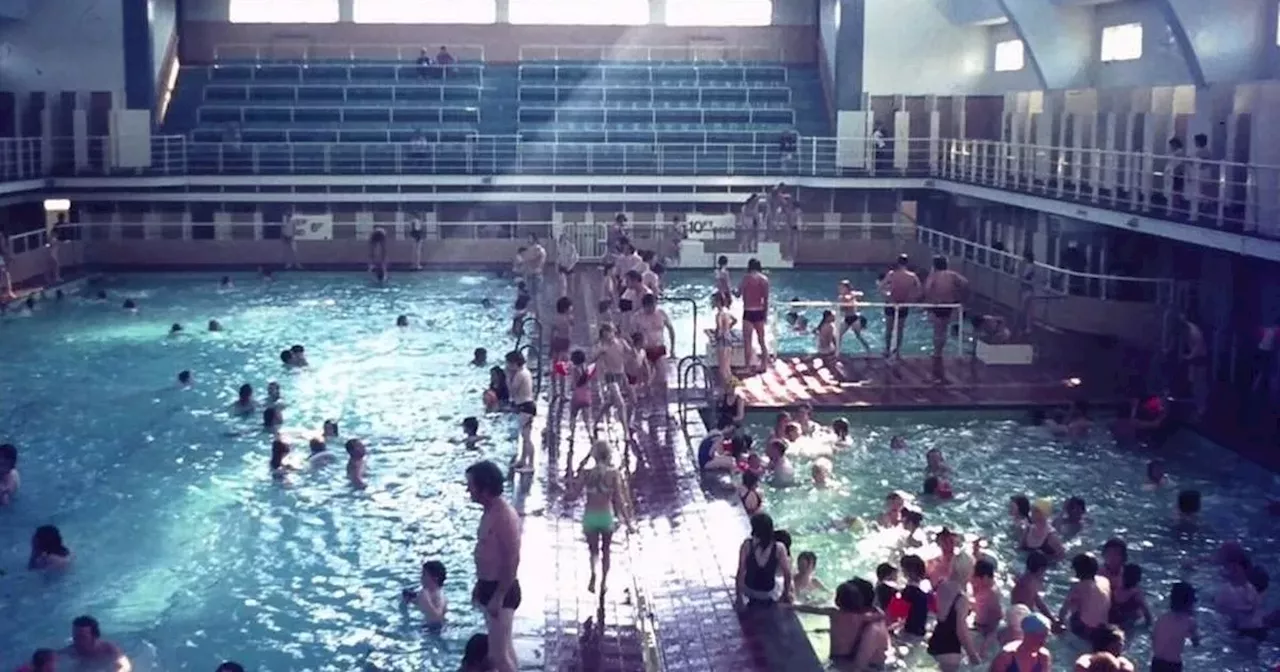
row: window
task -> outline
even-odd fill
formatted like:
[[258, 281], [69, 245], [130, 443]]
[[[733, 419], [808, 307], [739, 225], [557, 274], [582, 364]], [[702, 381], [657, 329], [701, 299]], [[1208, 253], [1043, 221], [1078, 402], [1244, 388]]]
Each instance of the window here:
[[[648, 0], [509, 0], [509, 21], [513, 24], [597, 25], [645, 25], [649, 23], [650, 13]], [[462, 5], [473, 0], [454, 0]]]
[[398, 0], [354, 0], [353, 18], [356, 23], [408, 24], [419, 23], [469, 24], [493, 24], [496, 20], [496, 0]]
[[1024, 68], [1025, 62], [1024, 43], [1020, 40], [1010, 40], [997, 43], [995, 48], [994, 67], [995, 71], [999, 72], [1018, 71]]
[[773, 0], [666, 0], [666, 24], [671, 26], [771, 26], [773, 13]]
[[1100, 58], [1104, 62], [1135, 60], [1141, 58], [1143, 50], [1143, 28], [1141, 23], [1130, 23], [1105, 27], [1102, 32]]
[[338, 0], [230, 0], [229, 9], [229, 18], [232, 23], [336, 23], [339, 19]]

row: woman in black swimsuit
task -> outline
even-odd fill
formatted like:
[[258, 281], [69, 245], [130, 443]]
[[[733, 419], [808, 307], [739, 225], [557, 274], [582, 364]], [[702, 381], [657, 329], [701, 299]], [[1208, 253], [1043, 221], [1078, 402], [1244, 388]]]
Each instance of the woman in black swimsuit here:
[[967, 555], [957, 555], [953, 561], [951, 575], [935, 589], [938, 619], [927, 646], [928, 653], [936, 659], [942, 672], [955, 672], [960, 669], [966, 653], [971, 664], [977, 665], [981, 659], [973, 643], [967, 621], [970, 605], [966, 590], [973, 572], [973, 559]]
[[767, 607], [775, 604], [774, 591], [779, 573], [783, 578], [782, 602], [790, 602], [792, 595], [792, 571], [788, 554], [784, 545], [776, 540], [773, 521], [768, 514], [758, 513], [751, 517], [751, 537], [744, 541], [740, 549], [735, 592], [735, 608], [749, 607]]

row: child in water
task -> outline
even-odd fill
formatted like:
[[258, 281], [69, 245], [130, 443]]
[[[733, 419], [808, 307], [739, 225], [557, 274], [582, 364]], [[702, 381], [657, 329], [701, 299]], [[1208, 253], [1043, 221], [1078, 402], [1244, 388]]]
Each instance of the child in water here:
[[1150, 668], [1152, 672], [1181, 672], [1183, 668], [1182, 656], [1185, 644], [1188, 640], [1197, 647], [1201, 644], [1195, 615], [1196, 591], [1189, 583], [1177, 582], [1171, 588], [1169, 598], [1169, 611], [1156, 620], [1151, 637], [1152, 660]]
[[443, 623], [447, 609], [447, 599], [443, 593], [442, 588], [447, 576], [447, 572], [443, 563], [437, 560], [430, 560], [423, 564], [420, 580], [421, 588], [416, 591], [409, 589], [403, 591], [402, 596], [405, 603], [412, 602], [425, 616], [427, 625], [439, 625]]
[[793, 587], [797, 594], [816, 592], [826, 592], [826, 588], [815, 575], [817, 560], [816, 554], [810, 551], [803, 551], [797, 557], [797, 568], [794, 580]]
[[818, 354], [823, 357], [834, 357], [837, 353], [837, 335], [835, 325], [835, 314], [829, 310], [825, 310], [822, 315], [819, 325], [813, 332], [816, 337], [816, 346]]
[[572, 390], [570, 400], [570, 442], [576, 432], [576, 418], [581, 415], [591, 437], [594, 442], [598, 433], [592, 417], [591, 404], [592, 400], [591, 373], [586, 364], [586, 352], [576, 348], [570, 355], [570, 365], [568, 377], [572, 384]]
[[805, 333], [809, 331], [809, 323], [807, 317], [795, 310], [792, 310], [786, 313], [785, 318], [787, 323], [795, 333]]

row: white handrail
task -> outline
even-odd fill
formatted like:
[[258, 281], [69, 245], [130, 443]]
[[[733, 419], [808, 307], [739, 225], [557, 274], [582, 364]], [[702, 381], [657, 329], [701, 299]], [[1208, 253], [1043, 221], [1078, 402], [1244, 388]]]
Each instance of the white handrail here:
[[[347, 60], [351, 61], [380, 59], [415, 62], [424, 47], [434, 63], [438, 48], [443, 45], [434, 43], [420, 44], [306, 44], [296, 45], [285, 42], [266, 43], [231, 43], [215, 45], [213, 51], [214, 61], [231, 60], [251, 60], [255, 62], [263, 62], [297, 60], [303, 61], [324, 60]], [[456, 61], [464, 62], [485, 61], [485, 46], [476, 44], [449, 44], [444, 45]]]
[[787, 54], [784, 48], [713, 44], [702, 45], [692, 44], [673, 46], [615, 45], [522, 45], [519, 50], [520, 61], [532, 60], [619, 61], [688, 61], [692, 62], [713, 61], [785, 61]]
[[[874, 308], [904, 309], [921, 308], [928, 310], [943, 309], [955, 311], [955, 324], [958, 324], [959, 334], [958, 338], [948, 338], [948, 342], [954, 342], [958, 356], [963, 358], [965, 354], [963, 345], [965, 328], [965, 310], [963, 304], [959, 303], [891, 302], [866, 301], [859, 300], [855, 303], [836, 301], [792, 301], [779, 303], [782, 307], [809, 308], [823, 308], [832, 310], [838, 319], [843, 316], [841, 311], [853, 309]], [[904, 317], [896, 310], [891, 313], [887, 310], [885, 314], [886, 319], [892, 319], [894, 323], [889, 331], [889, 339], [896, 339], [900, 329], [905, 329], [905, 325], [901, 326], [896, 323]], [[780, 320], [771, 320], [776, 343], [781, 334]], [[901, 347], [901, 343], [891, 343], [895, 351]], [[817, 327], [811, 320], [810, 326]], [[951, 315], [946, 317], [951, 323]]]

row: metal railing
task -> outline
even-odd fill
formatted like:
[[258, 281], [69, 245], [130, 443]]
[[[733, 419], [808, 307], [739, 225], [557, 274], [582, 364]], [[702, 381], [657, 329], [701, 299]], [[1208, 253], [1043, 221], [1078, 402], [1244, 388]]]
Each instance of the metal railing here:
[[[956, 358], [962, 358], [970, 354], [964, 349], [965, 335], [970, 331], [968, 323], [964, 320], [965, 310], [962, 303], [887, 302], [858, 300], [855, 306], [860, 310], [871, 308], [881, 309], [890, 308], [923, 309], [929, 311], [942, 309], [953, 311], [951, 325], [958, 325], [959, 332], [957, 337], [948, 339], [948, 344], [954, 347]], [[830, 310], [836, 315], [837, 325], [843, 316], [841, 311], [849, 306], [837, 301], [789, 301], [776, 304], [775, 313], [784, 313], [793, 310], [801, 311], [810, 310]], [[774, 343], [782, 343], [786, 321], [779, 319], [770, 319]], [[907, 318], [900, 313], [885, 311], [886, 319], [893, 321], [889, 332], [896, 340], [898, 329], [903, 326], [896, 322]], [[811, 328], [816, 329], [821, 319], [810, 317], [808, 321]], [[813, 336], [802, 332], [793, 332], [789, 334], [813, 338]], [[901, 348], [902, 343], [896, 343], [894, 348]], [[817, 352], [816, 345], [811, 351]]]
[[784, 48], [718, 44], [692, 44], [672, 46], [587, 45], [522, 45], [519, 49], [519, 60], [524, 61], [546, 60], [551, 61], [660, 61], [723, 62], [754, 61], [775, 63], [788, 60], [788, 51]]
[[[525, 140], [518, 136], [474, 136], [455, 142], [348, 142], [314, 143], [258, 142], [197, 143], [176, 135], [151, 138], [151, 167], [114, 169], [113, 145], [107, 138], [0, 139], [0, 181], [67, 175], [298, 174], [333, 175], [401, 174], [676, 175], [758, 176], [769, 180], [796, 176], [934, 178], [1018, 192], [1263, 237], [1280, 238], [1280, 167], [1094, 149], [1058, 148], [987, 141], [911, 139], [876, 148], [873, 140], [858, 138], [800, 138], [792, 151], [779, 145], [778, 135], [747, 130], [705, 130], [692, 125], [688, 128], [547, 131], [550, 141]], [[333, 135], [356, 133], [335, 128]], [[387, 129], [387, 139], [401, 133]]]
[[[398, 61], [416, 61], [425, 47], [434, 64], [439, 45], [357, 44], [353, 45], [304, 43], [293, 43], [287, 39], [268, 43], [221, 44], [214, 47], [214, 61], [286, 62], [291, 61], [309, 62], [322, 61], [364, 61], [375, 60]], [[483, 45], [456, 45], [444, 45], [457, 62], [485, 61], [485, 49]]]
[[[956, 259], [963, 259], [991, 269], [1020, 283], [1029, 282], [1028, 290], [1038, 295], [1044, 294], [1061, 296], [1074, 295], [1092, 298], [1132, 301], [1170, 305], [1179, 282], [1170, 278], [1153, 278], [1122, 276], [1074, 271], [1035, 261], [1029, 270], [1021, 256], [953, 235], [917, 225], [915, 228], [918, 242], [938, 252]], [[1030, 280], [1024, 280], [1024, 274], [1030, 274]]]

